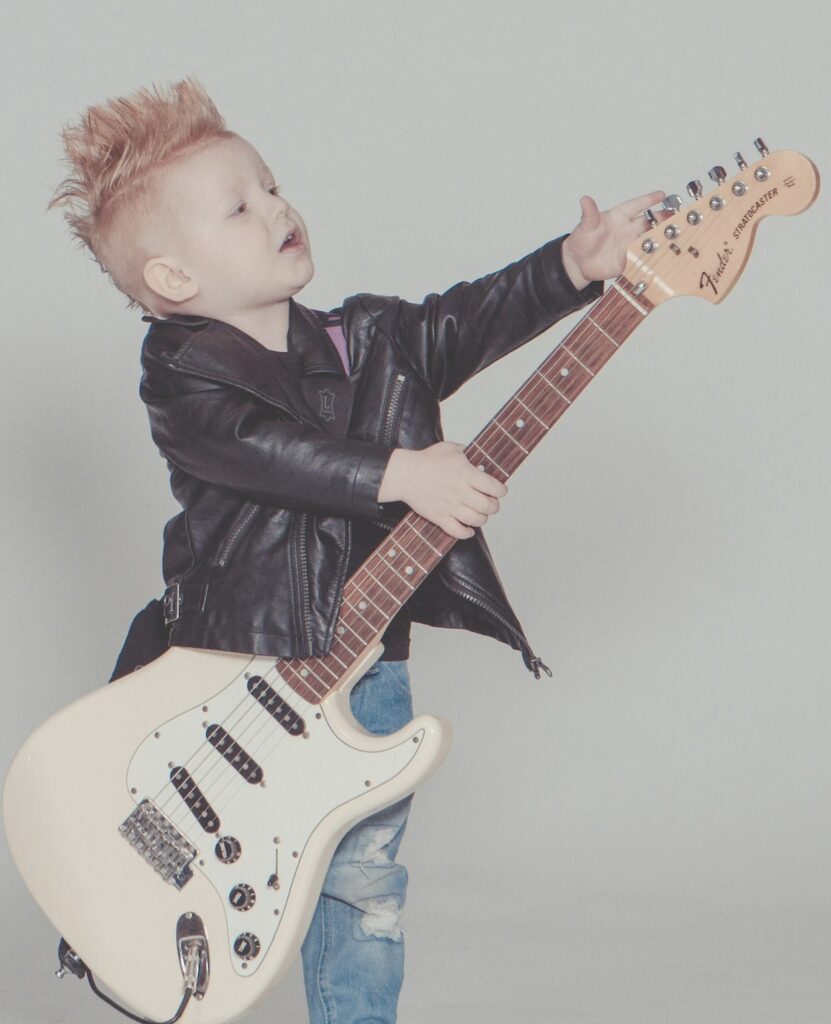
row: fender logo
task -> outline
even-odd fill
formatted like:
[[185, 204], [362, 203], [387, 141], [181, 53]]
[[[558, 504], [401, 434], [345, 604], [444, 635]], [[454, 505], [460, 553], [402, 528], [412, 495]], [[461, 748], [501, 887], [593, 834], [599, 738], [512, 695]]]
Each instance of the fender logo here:
[[699, 281], [699, 285], [700, 291], [710, 287], [714, 294], [718, 296], [718, 283], [726, 270], [734, 251], [725, 243], [723, 248], [718, 256], [718, 265], [712, 273], [702, 272]]

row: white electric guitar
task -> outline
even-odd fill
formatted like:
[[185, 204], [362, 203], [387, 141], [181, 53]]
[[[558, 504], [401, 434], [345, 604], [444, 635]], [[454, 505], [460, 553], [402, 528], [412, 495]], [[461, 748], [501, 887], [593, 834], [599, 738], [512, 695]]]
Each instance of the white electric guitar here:
[[[378, 640], [388, 622], [455, 542], [444, 532], [411, 511], [347, 582], [332, 652], [324, 658], [283, 660], [174, 648], [150, 665], [77, 701], [46, 722], [27, 740], [11, 766], [4, 791], [5, 826], [14, 859], [33, 896], [92, 973], [129, 1009], [153, 1021], [169, 1020], [179, 1007], [186, 1024], [234, 1024], [275, 985], [296, 956], [313, 913], [329, 861], [340, 838], [355, 822], [411, 792], [440, 765], [450, 742], [450, 728], [436, 717], [420, 716], [390, 737], [371, 736], [350, 716], [348, 691], [382, 652]], [[678, 196], [667, 197], [662, 218], [630, 250], [625, 271], [465, 450], [469, 460], [505, 482], [653, 307], [676, 295], [699, 295], [717, 304], [728, 294], [746, 263], [758, 223], [769, 214], [795, 214], [807, 208], [819, 192], [818, 170], [795, 151], [770, 152], [757, 140], [761, 159], [749, 167], [737, 153], [740, 171], [729, 181], [721, 167], [710, 172], [717, 186], [705, 197], [699, 182], [691, 183], [692, 204], [682, 210]]]

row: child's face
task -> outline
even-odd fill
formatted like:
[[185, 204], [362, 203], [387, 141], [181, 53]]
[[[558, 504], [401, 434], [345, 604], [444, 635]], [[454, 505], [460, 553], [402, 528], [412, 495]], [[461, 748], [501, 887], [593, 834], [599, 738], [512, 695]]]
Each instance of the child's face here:
[[166, 241], [172, 258], [197, 288], [186, 310], [220, 319], [264, 309], [287, 300], [308, 283], [314, 272], [306, 226], [300, 217], [276, 191], [275, 179], [255, 149], [242, 138], [219, 138], [173, 164], [163, 174], [161, 184], [163, 207], [167, 212]]

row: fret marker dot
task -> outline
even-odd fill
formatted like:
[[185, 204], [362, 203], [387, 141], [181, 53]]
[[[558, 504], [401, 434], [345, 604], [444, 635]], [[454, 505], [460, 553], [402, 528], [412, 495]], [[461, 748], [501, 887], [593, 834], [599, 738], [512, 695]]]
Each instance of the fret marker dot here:
[[367, 602], [365, 601], [360, 601], [358, 605], [359, 609], [364, 610], [367, 606]]
[[483, 472], [485, 471], [485, 467], [484, 464], [480, 464], [477, 468], [478, 468], [478, 470]]
[[396, 556], [397, 552], [395, 548], [391, 548], [388, 552], [388, 557], [393, 558]]
[[560, 371], [560, 375], [564, 377], [568, 376], [569, 374], [569, 370], [567, 367], [563, 367]]
[[300, 672], [301, 677], [305, 678], [309, 675], [309, 671], [307, 668], [303, 668]]
[[408, 575], [412, 575], [415, 569], [411, 566], [407, 566], [405, 569], [405, 573]]
[[515, 424], [518, 428], [522, 428], [525, 424], [524, 420], [520, 418], [520, 419], [516, 420]]
[[337, 627], [337, 634], [341, 634], [345, 633], [346, 629], [345, 626], [341, 625]]

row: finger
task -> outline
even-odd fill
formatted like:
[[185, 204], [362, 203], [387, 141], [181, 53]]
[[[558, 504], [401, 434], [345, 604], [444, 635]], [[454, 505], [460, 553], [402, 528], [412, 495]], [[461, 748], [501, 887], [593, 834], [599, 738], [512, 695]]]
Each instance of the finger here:
[[460, 522], [455, 518], [447, 516], [435, 522], [444, 532], [457, 539], [468, 539], [474, 535], [475, 531], [470, 527]]
[[456, 517], [460, 523], [470, 527], [483, 527], [487, 521], [488, 516], [466, 505], [462, 505], [456, 512]]
[[467, 481], [474, 489], [484, 494], [497, 498], [503, 498], [508, 492], [507, 486], [493, 476], [482, 470], [476, 470], [474, 475], [470, 476]]
[[659, 190], [648, 193], [623, 202], [616, 207], [615, 210], [632, 219], [640, 217], [646, 209], [662, 201], [667, 196], [664, 191]]
[[472, 491], [463, 497], [463, 503], [472, 509], [487, 516], [492, 515], [499, 511], [499, 503], [497, 499], [478, 491]]

